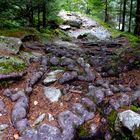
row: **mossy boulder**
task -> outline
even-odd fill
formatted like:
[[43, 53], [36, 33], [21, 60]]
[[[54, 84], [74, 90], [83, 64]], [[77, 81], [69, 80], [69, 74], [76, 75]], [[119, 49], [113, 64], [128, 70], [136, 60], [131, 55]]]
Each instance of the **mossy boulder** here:
[[0, 50], [5, 51], [11, 54], [17, 54], [18, 53], [20, 48], [22, 44], [22, 42], [19, 38], [11, 37], [0, 36]]
[[24, 71], [26, 66], [24, 62], [24, 61], [17, 57], [13, 56], [4, 56], [0, 55], [0, 73], [3, 74], [15, 72], [19, 72]]

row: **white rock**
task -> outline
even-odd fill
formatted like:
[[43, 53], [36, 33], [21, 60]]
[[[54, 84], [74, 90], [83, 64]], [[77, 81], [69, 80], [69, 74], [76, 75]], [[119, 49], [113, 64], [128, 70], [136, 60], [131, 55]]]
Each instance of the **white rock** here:
[[44, 112], [43, 114], [42, 114], [34, 121], [33, 126], [35, 126], [39, 124], [45, 119], [46, 115]]
[[48, 118], [49, 122], [54, 120], [54, 118], [52, 114], [48, 113]]
[[130, 110], [127, 110], [118, 114], [118, 120], [117, 121], [121, 122], [123, 126], [127, 128], [131, 131], [134, 131], [132, 130], [136, 127], [135, 126], [139, 127], [140, 125], [140, 115], [139, 114], [134, 112]]
[[63, 30], [67, 30], [71, 29], [71, 26], [67, 25], [60, 25], [59, 28]]
[[44, 80], [43, 83], [46, 85], [50, 83], [52, 83], [56, 81], [57, 81], [57, 76], [58, 74], [63, 72], [63, 70], [56, 70], [54, 71], [53, 71], [47, 74], [47, 76]]
[[34, 101], [34, 105], [37, 105], [38, 103], [38, 101]]
[[61, 90], [54, 87], [44, 87], [44, 93], [47, 98], [52, 102], [57, 102], [62, 95], [61, 91], [59, 91]]
[[9, 125], [7, 124], [0, 124], [0, 131], [2, 131], [9, 127]]

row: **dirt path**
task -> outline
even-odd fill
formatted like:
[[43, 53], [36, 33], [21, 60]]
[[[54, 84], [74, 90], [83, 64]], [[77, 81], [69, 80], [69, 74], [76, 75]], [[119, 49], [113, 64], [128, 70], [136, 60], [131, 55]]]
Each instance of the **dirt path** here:
[[[30, 58], [30, 62], [27, 69], [27, 74], [19, 80], [15, 80], [13, 83], [6, 85], [4, 82], [0, 87], [0, 98], [5, 105], [1, 110], [1, 103], [0, 106], [1, 111], [0, 120], [0, 124], [8, 124], [8, 126], [1, 134], [2, 140], [12, 140], [16, 139], [25, 140], [45, 140], [49, 139], [53, 140], [90, 139], [102, 139], [111, 140], [114, 136], [117, 140], [117, 136], [110, 131], [110, 127], [115, 132], [111, 125], [113, 122], [111, 114], [113, 112], [117, 113], [129, 109], [131, 104], [139, 101], [139, 97], [134, 99], [140, 80], [140, 71], [135, 69], [130, 70], [130, 66], [125, 64], [124, 62], [120, 64], [114, 59], [118, 57], [116, 53], [121, 47], [124, 47], [127, 42], [123, 37], [118, 38], [115, 40], [102, 41], [90, 39], [82, 34], [78, 39], [74, 39], [70, 41], [66, 41], [58, 39], [46, 44], [41, 48], [35, 50], [31, 49], [29, 50], [33, 52], [38, 52], [41, 54], [37, 59], [33, 58]], [[70, 28], [76, 32], [80, 30], [72, 27]], [[119, 42], [123, 39], [122, 43]]]

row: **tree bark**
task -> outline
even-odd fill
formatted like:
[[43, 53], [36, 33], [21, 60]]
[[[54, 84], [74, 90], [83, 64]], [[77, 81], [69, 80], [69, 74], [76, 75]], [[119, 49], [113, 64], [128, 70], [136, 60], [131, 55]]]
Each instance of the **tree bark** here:
[[46, 25], [46, 2], [47, 1], [43, 0], [43, 6], [42, 4], [43, 8], [43, 26], [45, 29]]
[[119, 30], [121, 30], [122, 18], [122, 0], [120, 0], [120, 4], [119, 17]]
[[131, 0], [130, 7], [130, 12], [129, 23], [129, 27], [128, 32], [131, 32], [131, 26], [132, 14], [133, 2], [133, 0]]
[[38, 31], [40, 31], [40, 5], [38, 3]]
[[106, 0], [105, 3], [105, 22], [108, 22], [108, 0]]
[[137, 0], [137, 4], [136, 17], [135, 23], [136, 25], [135, 24], [134, 34], [138, 36], [140, 36], [140, 1], [138, 0]]
[[125, 29], [125, 21], [126, 9], [126, 0], [124, 0], [123, 5], [123, 13], [122, 26], [122, 31], [126, 30]]

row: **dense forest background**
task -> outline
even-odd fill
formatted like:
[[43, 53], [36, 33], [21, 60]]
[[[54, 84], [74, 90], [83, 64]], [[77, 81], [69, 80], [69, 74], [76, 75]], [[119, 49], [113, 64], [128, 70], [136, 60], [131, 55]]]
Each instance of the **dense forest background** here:
[[115, 29], [121, 30], [122, 31], [126, 31], [139, 36], [140, 34], [140, 1], [138, 0], [70, 0], [72, 1], [66, 0], [60, 0], [62, 1], [56, 0], [21, 0], [23, 1], [15, 0], [9, 0], [11, 1], [5, 0], [1, 0], [0, 3], [0, 28], [9, 28], [25, 26], [35, 27], [39, 30], [48, 26], [56, 26], [57, 22], [61, 22], [60, 21], [57, 16], [58, 12], [62, 9], [64, 9], [68, 11], [78, 11], [85, 14], [95, 17], [105, 22]]

